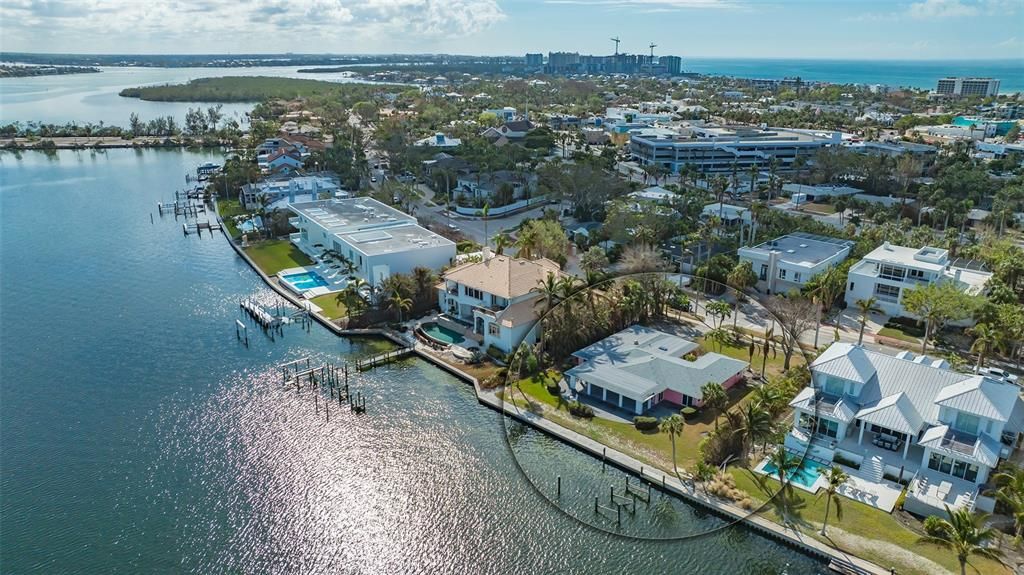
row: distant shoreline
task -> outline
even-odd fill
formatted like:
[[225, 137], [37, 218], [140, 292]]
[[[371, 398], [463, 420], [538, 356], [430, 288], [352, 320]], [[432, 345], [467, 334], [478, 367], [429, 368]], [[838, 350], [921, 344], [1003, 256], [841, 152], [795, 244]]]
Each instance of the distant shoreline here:
[[0, 79], [5, 78], [15, 78], [49, 76], [76, 74], [100, 73], [103, 71], [95, 67], [77, 66], [59, 66], [37, 65], [9, 64], [0, 64]]

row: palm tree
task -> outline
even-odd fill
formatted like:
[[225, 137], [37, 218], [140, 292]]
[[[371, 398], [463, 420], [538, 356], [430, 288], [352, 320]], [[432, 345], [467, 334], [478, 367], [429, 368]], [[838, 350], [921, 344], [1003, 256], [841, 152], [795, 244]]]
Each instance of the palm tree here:
[[790, 455], [788, 451], [780, 444], [772, 454], [769, 459], [770, 464], [774, 466], [781, 486], [781, 502], [784, 518], [786, 513], [787, 503], [786, 495], [792, 491], [790, 478], [800, 466], [802, 462], [799, 458]]
[[965, 506], [952, 511], [948, 506], [944, 506], [948, 519], [938, 518], [930, 534], [920, 538], [918, 542], [936, 545], [951, 550], [956, 554], [960, 567], [961, 575], [966, 575], [966, 566], [971, 555], [1001, 561], [1002, 553], [999, 549], [989, 548], [986, 544], [998, 537], [997, 530], [983, 526], [988, 514], [973, 515]]
[[753, 402], [763, 409], [767, 411], [773, 419], [784, 406], [784, 397], [780, 391], [774, 386], [770, 385], [759, 385], [754, 390]]
[[824, 475], [826, 480], [824, 491], [819, 493], [818, 498], [823, 493], [826, 495], [826, 510], [820, 534], [825, 536], [830, 507], [834, 504], [836, 512], [837, 521], [842, 519], [842, 508], [840, 498], [834, 497], [839, 489], [849, 480], [849, 476], [839, 466], [833, 466], [826, 471], [819, 467], [819, 474]]
[[744, 457], [748, 456], [751, 449], [756, 442], [763, 439], [767, 440], [773, 430], [772, 419], [769, 412], [755, 402], [747, 402], [743, 408], [738, 412], [738, 424], [732, 432], [741, 436]]
[[872, 313], [882, 313], [882, 311], [877, 305], [877, 299], [873, 296], [866, 299], [859, 299], [854, 302], [859, 312], [860, 326], [858, 342], [858, 346], [862, 344], [864, 332], [865, 330], [867, 321]]
[[493, 238], [494, 242], [494, 253], [497, 255], [503, 255], [505, 248], [512, 244], [511, 239], [508, 235], [504, 233], [500, 233]]
[[721, 384], [716, 382], [708, 382], [701, 387], [703, 406], [716, 412], [715, 417], [715, 430], [718, 431], [719, 427], [719, 414], [727, 407], [729, 399], [727, 392]]
[[409, 311], [412, 307], [413, 301], [409, 298], [404, 296], [397, 292], [395, 292], [388, 300], [388, 304], [390, 308], [394, 309], [397, 313], [399, 323], [402, 323], [402, 315], [403, 311]]
[[1008, 509], [1014, 520], [1014, 544], [1019, 547], [1024, 543], [1024, 469], [1011, 467], [1007, 470], [993, 475], [993, 482], [999, 487], [991, 494]]
[[985, 323], [979, 323], [967, 331], [975, 338], [970, 348], [971, 353], [977, 353], [978, 357], [975, 372], [978, 372], [984, 365], [984, 361], [987, 355], [995, 348], [1001, 347], [1002, 341], [1001, 334], [991, 326]]
[[675, 413], [663, 419], [662, 419], [659, 425], [659, 430], [663, 433], [669, 434], [672, 448], [673, 469], [678, 475], [678, 467], [676, 463], [676, 444], [675, 440], [677, 436], [681, 435], [685, 426], [685, 421], [679, 413]]

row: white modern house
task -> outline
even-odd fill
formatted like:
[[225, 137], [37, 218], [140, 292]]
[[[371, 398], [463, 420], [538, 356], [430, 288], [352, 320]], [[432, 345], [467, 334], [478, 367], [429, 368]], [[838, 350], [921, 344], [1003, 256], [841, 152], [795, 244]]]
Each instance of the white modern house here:
[[963, 262], [959, 260], [950, 260], [947, 250], [935, 247], [912, 248], [893, 245], [887, 241], [867, 255], [850, 269], [845, 299], [848, 305], [853, 305], [857, 300], [875, 297], [879, 308], [888, 315], [915, 317], [904, 310], [902, 302], [906, 290], [924, 285], [941, 282], [954, 282], [959, 289], [971, 295], [982, 294], [992, 274], [975, 262]]
[[709, 382], [719, 383], [728, 390], [740, 380], [749, 363], [712, 352], [700, 354], [700, 345], [681, 337], [639, 325], [634, 325], [574, 353], [577, 365], [564, 373], [570, 388], [600, 401], [638, 415], [663, 402], [677, 406], [701, 406], [703, 397], [702, 387]]
[[393, 274], [410, 274], [416, 266], [438, 270], [450, 264], [456, 255], [455, 243], [418, 225], [415, 218], [371, 198], [361, 197], [345, 199], [333, 199], [291, 204], [287, 207], [296, 214], [289, 222], [300, 231], [290, 234], [290, 241], [302, 251], [315, 259], [320, 257], [325, 250], [334, 250], [354, 263], [356, 267], [355, 275], [376, 286]]
[[444, 315], [439, 318], [439, 324], [446, 317], [463, 325], [484, 349], [493, 346], [505, 353], [510, 353], [522, 342], [535, 343], [537, 335], [532, 329], [543, 311], [540, 294], [533, 290], [551, 274], [561, 279], [563, 275], [557, 263], [546, 259], [528, 260], [493, 254], [485, 247], [483, 261], [467, 263], [453, 267], [444, 273], [438, 287], [440, 309]]
[[943, 506], [990, 509], [994, 502], [982, 494], [990, 472], [1019, 447], [1024, 429], [1024, 406], [1018, 385], [988, 376], [953, 372], [945, 361], [905, 352], [892, 356], [847, 343], [834, 343], [811, 363], [812, 382], [789, 405], [794, 408], [793, 424], [783, 443], [786, 448], [826, 463], [847, 465], [855, 481], [866, 482], [866, 489], [880, 494], [893, 493], [889, 505], [894, 504], [901, 488], [894, 480], [910, 481], [904, 509], [922, 515], [943, 513]]
[[738, 250], [739, 260], [743, 262], [750, 262], [755, 273], [758, 277], [757, 289], [768, 294], [787, 293], [792, 290], [798, 290], [813, 277], [844, 261], [854, 245], [853, 241], [833, 238], [800, 232], [795, 232], [763, 243], [753, 247], [742, 247]]
[[245, 184], [240, 188], [239, 199], [244, 208], [251, 210], [261, 208], [261, 201], [265, 202], [264, 206], [270, 206], [285, 201], [289, 203], [313, 201], [319, 199], [322, 193], [333, 197], [341, 191], [340, 184], [337, 178], [332, 175], [318, 175], [296, 176], [281, 175], [269, 177], [254, 183]]
[[749, 207], [715, 202], [704, 206], [700, 216], [702, 220], [707, 220], [713, 217], [720, 218], [722, 224], [728, 226], [736, 225], [741, 223], [744, 225], [751, 225], [753, 218], [751, 209]]

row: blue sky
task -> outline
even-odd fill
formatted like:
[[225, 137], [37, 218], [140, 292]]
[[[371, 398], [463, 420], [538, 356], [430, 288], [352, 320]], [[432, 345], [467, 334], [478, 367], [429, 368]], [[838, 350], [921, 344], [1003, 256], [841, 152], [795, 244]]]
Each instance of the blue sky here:
[[649, 43], [657, 43], [656, 53], [695, 57], [856, 59], [1024, 59], [1024, 0], [347, 0], [260, 0], [252, 3], [233, 0], [5, 0], [0, 5], [0, 50], [12, 51], [100, 53], [238, 53], [242, 52], [381, 53], [438, 52], [468, 54], [516, 54], [565, 50], [599, 54], [613, 51], [612, 35], [621, 37], [620, 51], [647, 52]]

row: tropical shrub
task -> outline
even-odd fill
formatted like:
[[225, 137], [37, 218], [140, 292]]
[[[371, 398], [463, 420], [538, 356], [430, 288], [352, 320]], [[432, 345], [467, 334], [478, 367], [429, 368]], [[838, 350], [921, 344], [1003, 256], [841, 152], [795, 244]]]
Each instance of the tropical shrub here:
[[634, 425], [637, 430], [646, 431], [657, 430], [659, 426], [659, 421], [657, 417], [637, 416], [633, 418]]
[[591, 418], [595, 415], [593, 409], [589, 406], [579, 401], [575, 401], [569, 404], [568, 410], [571, 415], [584, 418]]

